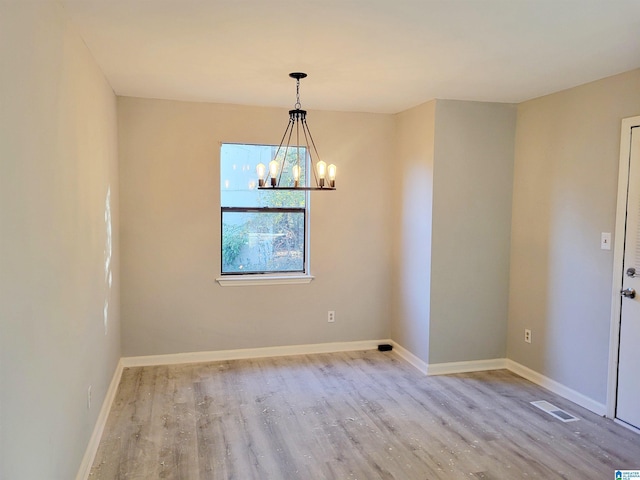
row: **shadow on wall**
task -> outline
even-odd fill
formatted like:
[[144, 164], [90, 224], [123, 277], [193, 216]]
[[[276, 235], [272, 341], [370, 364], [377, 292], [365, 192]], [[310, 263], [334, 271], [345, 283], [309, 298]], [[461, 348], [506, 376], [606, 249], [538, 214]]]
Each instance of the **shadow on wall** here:
[[407, 169], [402, 186], [402, 201], [400, 225], [400, 249], [398, 253], [399, 266], [397, 292], [398, 312], [397, 321], [402, 323], [402, 338], [396, 340], [427, 362], [428, 356], [430, 299], [432, 206], [432, 173], [426, 165], [415, 164]]

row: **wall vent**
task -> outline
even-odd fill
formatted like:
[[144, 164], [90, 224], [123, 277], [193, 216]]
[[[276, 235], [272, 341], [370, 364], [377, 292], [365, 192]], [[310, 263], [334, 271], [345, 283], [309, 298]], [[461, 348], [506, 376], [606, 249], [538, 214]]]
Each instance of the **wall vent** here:
[[543, 400], [538, 401], [529, 402], [536, 407], [546, 412], [557, 419], [563, 422], [570, 422], [580, 420], [576, 417], [548, 402]]

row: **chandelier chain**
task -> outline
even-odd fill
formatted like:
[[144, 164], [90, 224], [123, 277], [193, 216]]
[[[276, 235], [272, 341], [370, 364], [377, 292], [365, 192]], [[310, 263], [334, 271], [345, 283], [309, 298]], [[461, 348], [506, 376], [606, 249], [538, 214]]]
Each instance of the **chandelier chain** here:
[[300, 97], [299, 89], [300, 85], [300, 80], [298, 77], [296, 80], [296, 104], [293, 106], [297, 109], [299, 109], [301, 108]]

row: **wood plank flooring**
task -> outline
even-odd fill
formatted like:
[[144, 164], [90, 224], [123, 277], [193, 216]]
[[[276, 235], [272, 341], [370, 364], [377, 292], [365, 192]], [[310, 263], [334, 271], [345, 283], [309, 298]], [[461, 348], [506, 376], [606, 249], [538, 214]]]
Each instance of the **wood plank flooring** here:
[[[369, 479], [421, 480], [444, 479], [614, 479], [614, 469], [640, 469], [640, 436], [557, 396], [505, 370], [427, 378], [392, 352], [364, 351], [169, 366], [126, 368], [89, 478], [93, 480], [142, 479], [218, 480]], [[528, 403], [535, 400], [547, 400], [581, 419], [575, 422], [563, 423]]]

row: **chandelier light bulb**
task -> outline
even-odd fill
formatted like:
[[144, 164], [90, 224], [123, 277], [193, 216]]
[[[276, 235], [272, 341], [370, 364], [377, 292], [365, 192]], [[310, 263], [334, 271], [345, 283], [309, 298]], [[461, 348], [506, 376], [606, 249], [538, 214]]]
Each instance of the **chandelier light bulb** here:
[[258, 183], [260, 187], [264, 186], [265, 175], [266, 171], [266, 167], [263, 163], [259, 163], [256, 168], [258, 179]]
[[335, 164], [330, 164], [328, 167], [328, 171], [329, 185], [331, 188], [335, 188], [336, 168]]
[[320, 160], [317, 164], [317, 171], [319, 178], [325, 179], [326, 175], [327, 167], [325, 162]]
[[301, 169], [299, 165], [294, 165], [292, 169], [292, 173], [294, 181], [294, 185], [296, 188], [299, 184], [300, 175]]
[[325, 162], [323, 161], [319, 161], [316, 166], [320, 186], [323, 187], [325, 182], [326, 172], [327, 167]]
[[274, 158], [269, 164], [269, 169], [271, 180], [271, 185], [275, 187], [277, 183], [278, 163]]

